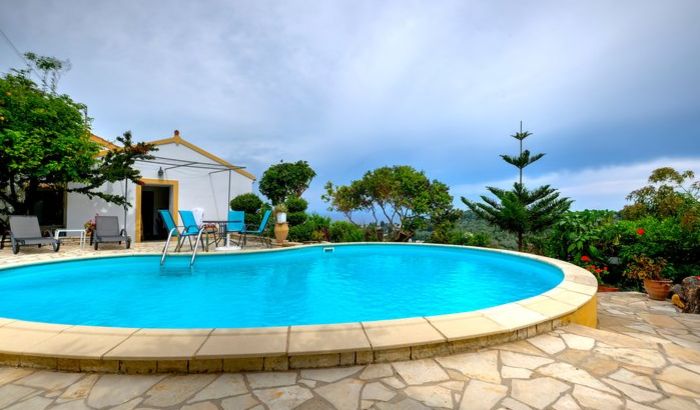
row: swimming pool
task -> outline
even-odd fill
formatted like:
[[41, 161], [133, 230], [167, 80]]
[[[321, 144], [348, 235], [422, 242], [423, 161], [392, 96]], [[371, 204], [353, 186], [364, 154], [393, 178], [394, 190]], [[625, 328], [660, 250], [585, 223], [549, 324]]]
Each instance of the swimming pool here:
[[158, 255], [107, 257], [30, 265], [0, 270], [0, 317], [31, 321], [79, 325], [143, 328], [243, 328], [355, 322], [430, 316], [472, 311], [521, 300], [544, 293], [561, 283], [564, 276], [561, 269], [537, 260], [499, 252], [458, 247], [382, 244], [362, 244], [295, 248], [281, 251], [232, 254], [200, 254], [195, 265], [189, 269], [189, 256], [169, 256], [164, 266], [160, 266]]

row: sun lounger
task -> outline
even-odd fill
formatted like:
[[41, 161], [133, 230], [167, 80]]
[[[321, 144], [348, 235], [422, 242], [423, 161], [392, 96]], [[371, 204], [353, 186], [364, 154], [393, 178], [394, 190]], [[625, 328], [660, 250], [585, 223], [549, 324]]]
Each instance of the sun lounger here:
[[118, 217], [114, 216], [95, 216], [94, 248], [97, 251], [99, 243], [120, 243], [125, 241], [126, 249], [130, 249], [131, 237], [127, 236], [125, 231], [119, 227]]
[[25, 216], [13, 215], [9, 217], [11, 245], [13, 253], [16, 254], [19, 252], [20, 246], [35, 245], [39, 247], [43, 245], [51, 245], [56, 253], [60, 247], [60, 242], [54, 238], [50, 237], [42, 237], [37, 216]]

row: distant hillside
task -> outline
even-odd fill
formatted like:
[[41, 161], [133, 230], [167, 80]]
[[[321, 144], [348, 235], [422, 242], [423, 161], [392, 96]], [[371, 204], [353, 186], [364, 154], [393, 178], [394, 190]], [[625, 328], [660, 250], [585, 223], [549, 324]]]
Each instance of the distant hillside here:
[[[489, 224], [483, 220], [478, 218], [473, 212], [468, 210], [463, 213], [462, 217], [456, 224], [455, 230], [464, 233], [476, 234], [481, 233], [487, 234], [492, 240], [494, 246], [507, 249], [516, 249], [517, 247], [515, 236]], [[415, 240], [427, 240], [430, 236], [431, 230], [416, 231]]]

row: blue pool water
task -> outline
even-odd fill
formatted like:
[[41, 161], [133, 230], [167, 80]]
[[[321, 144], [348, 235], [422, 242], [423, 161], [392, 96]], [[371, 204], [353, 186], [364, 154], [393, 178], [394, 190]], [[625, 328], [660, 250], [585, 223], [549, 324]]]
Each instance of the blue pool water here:
[[469, 311], [515, 301], [536, 295], [555, 287], [564, 277], [560, 269], [544, 263], [506, 254], [462, 248], [384, 244], [335, 246], [333, 252], [325, 252], [322, 247], [302, 248], [270, 253], [216, 255], [200, 254], [193, 268], [188, 268], [189, 256], [169, 256], [164, 266], [159, 266], [159, 256], [132, 256], [52, 263], [0, 270], [0, 317], [55, 323], [128, 327], [171, 328], [248, 327], [352, 322], [435, 315]]

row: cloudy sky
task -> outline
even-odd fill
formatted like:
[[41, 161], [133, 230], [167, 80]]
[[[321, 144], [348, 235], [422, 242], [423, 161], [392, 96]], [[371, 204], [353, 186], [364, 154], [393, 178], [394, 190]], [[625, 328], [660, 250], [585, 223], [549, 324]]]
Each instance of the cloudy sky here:
[[[319, 175], [306, 195], [314, 211], [326, 209], [319, 198], [324, 182], [345, 183], [380, 165], [409, 164], [450, 185], [454, 196], [477, 197], [487, 184], [508, 185], [516, 178], [515, 170], [499, 160], [498, 153], [516, 153], [516, 141], [508, 136], [517, 130], [520, 119], [533, 134], [526, 147], [548, 155], [525, 171], [530, 183], [550, 183], [575, 200], [575, 208], [621, 208], [626, 193], [644, 184], [650, 170], [662, 166], [700, 170], [700, 2], [696, 0], [552, 1], [218, 1], [67, 1], [3, 0], [0, 4], [0, 27], [19, 49], [71, 60], [73, 69], [60, 81], [59, 90], [88, 105], [95, 133], [110, 140], [130, 128], [138, 139], [150, 140], [170, 136], [175, 128], [187, 139], [259, 175], [277, 161], [308, 160]], [[23, 63], [0, 37], [0, 72]]]

